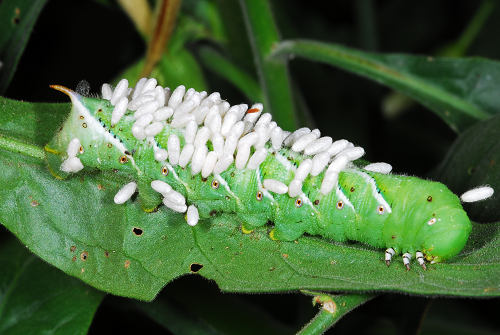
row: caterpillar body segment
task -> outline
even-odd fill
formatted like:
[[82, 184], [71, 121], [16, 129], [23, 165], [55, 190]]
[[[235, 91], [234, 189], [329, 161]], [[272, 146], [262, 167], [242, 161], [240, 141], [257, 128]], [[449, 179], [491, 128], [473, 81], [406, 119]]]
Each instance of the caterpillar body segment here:
[[[85, 97], [62, 86], [52, 86], [68, 95], [72, 101], [72, 110], [62, 128], [45, 148], [50, 172], [61, 180], [81, 170], [118, 170], [126, 172], [132, 179], [118, 194], [116, 203], [126, 203], [136, 188], [143, 209], [148, 212], [163, 205], [176, 212], [185, 213], [188, 224], [193, 225], [215, 214], [236, 213], [242, 224], [242, 232], [249, 233], [259, 226], [270, 224], [274, 226], [270, 233], [272, 240], [293, 241], [305, 233], [339, 241], [353, 240], [386, 249], [385, 260], [388, 266], [394, 255], [403, 255], [404, 264], [408, 269], [411, 256], [425, 268], [425, 260], [435, 263], [450, 259], [462, 250], [471, 231], [471, 224], [458, 198], [442, 184], [417, 178], [390, 174], [391, 166], [385, 163], [371, 164], [364, 170], [352, 162], [365, 152], [346, 140], [334, 141], [330, 138], [321, 138], [318, 130], [301, 129], [291, 134], [282, 131], [271, 119], [270, 114], [262, 114], [262, 105], [239, 105], [231, 107], [216, 94], [209, 95], [180, 87], [172, 92], [155, 85], [139, 85], [132, 89], [122, 86], [111, 93], [111, 100]], [[103, 86], [103, 92], [109, 97], [108, 86]], [[122, 112], [126, 102], [129, 110]]]

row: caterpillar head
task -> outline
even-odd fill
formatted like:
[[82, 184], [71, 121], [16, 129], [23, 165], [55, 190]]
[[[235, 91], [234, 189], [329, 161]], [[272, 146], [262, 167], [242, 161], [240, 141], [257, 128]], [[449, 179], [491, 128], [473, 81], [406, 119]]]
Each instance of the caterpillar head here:
[[424, 254], [426, 259], [432, 263], [441, 262], [451, 258], [456, 255], [462, 250], [466, 243], [472, 228], [470, 221], [457, 196], [443, 185], [439, 183], [432, 183], [433, 185], [429, 191], [432, 195], [427, 195], [426, 204], [423, 206], [424, 210], [418, 212], [416, 216], [420, 227], [416, 236], [416, 241], [415, 245], [420, 247], [420, 249]]

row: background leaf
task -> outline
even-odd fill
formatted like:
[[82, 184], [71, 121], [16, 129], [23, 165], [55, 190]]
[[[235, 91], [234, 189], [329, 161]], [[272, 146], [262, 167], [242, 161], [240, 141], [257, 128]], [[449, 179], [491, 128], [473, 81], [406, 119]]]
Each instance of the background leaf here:
[[0, 334], [86, 334], [95, 312], [105, 293], [98, 291], [76, 279], [68, 276], [59, 270], [47, 264], [31, 253], [16, 240], [12, 238], [2, 244], [0, 248], [0, 261], [2, 265], [2, 271], [0, 271]]
[[36, 22], [39, 15], [47, 0], [5, 0], [0, 2], [0, 38], [0, 61], [3, 66], [0, 66], [0, 94], [4, 93], [9, 85], [17, 68], [18, 63], [22, 55], [30, 36], [30, 34]]
[[472, 219], [482, 222], [496, 222], [500, 221], [500, 196], [497, 195], [500, 190], [500, 143], [498, 140], [500, 137], [500, 116], [496, 116], [479, 123], [470, 128], [462, 134], [455, 142], [449, 153], [431, 175], [431, 177], [444, 183], [457, 194], [461, 194], [478, 186], [488, 184], [497, 192], [494, 196], [484, 201], [473, 203], [465, 203], [464, 208]]
[[291, 40], [282, 42], [274, 49], [272, 57], [288, 57], [292, 55], [326, 63], [337, 66], [381, 83], [407, 94], [438, 114], [455, 132], [461, 132], [477, 121], [485, 119], [499, 112], [499, 100], [494, 88], [500, 84], [500, 63], [491, 60], [475, 58], [464, 58], [460, 59], [452, 58], [438, 58], [423, 56], [369, 53], [338, 45], [304, 40]]

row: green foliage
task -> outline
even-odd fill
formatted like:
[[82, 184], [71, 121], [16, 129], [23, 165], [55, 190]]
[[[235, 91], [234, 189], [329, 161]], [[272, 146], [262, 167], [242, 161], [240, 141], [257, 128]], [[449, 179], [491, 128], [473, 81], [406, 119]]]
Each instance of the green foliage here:
[[498, 101], [494, 93], [500, 73], [500, 63], [480, 58], [435, 58], [431, 56], [417, 56], [392, 54], [384, 55], [363, 52], [337, 45], [301, 40], [283, 42], [277, 45], [273, 53], [273, 57], [293, 55], [338, 66], [391, 87], [414, 98], [440, 116], [453, 130], [460, 132], [479, 120], [483, 120], [499, 113]]
[[95, 312], [103, 297], [104, 293], [86, 285], [75, 278], [69, 277], [59, 270], [42, 261], [16, 241], [12, 239], [0, 246], [0, 260], [2, 264], [2, 270], [0, 274], [0, 333], [5, 334], [39, 334], [43, 333], [58, 334], [86, 334]]
[[[93, 315], [96, 319], [89, 331], [132, 329], [131, 318], [156, 321], [153, 333], [241, 333], [282, 334], [296, 332], [304, 325], [303, 334], [320, 334], [348, 312], [373, 297], [375, 292], [401, 292], [429, 296], [486, 297], [499, 296], [499, 224], [473, 224], [473, 232], [463, 252], [449, 262], [430, 266], [427, 272], [416, 266], [408, 273], [399, 265], [384, 266], [383, 251], [356, 243], [336, 243], [316, 237], [302, 236], [296, 243], [270, 241], [266, 226], [246, 236], [231, 215], [216, 216], [190, 228], [183, 217], [163, 208], [154, 213], [144, 214], [137, 201], [128, 206], [116, 206], [111, 199], [127, 177], [111, 173], [91, 173], [59, 182], [48, 172], [42, 149], [62, 123], [69, 110], [70, 104], [28, 103], [0, 97], [0, 222], [12, 233], [0, 232], [0, 256], [3, 266], [0, 275], [0, 333], [86, 333]], [[500, 98], [497, 92], [500, 53], [494, 49], [499, 11], [489, 0], [481, 7], [472, 2], [403, 4], [396, 0], [370, 4], [337, 4], [333, 10], [325, 10], [320, 3], [287, 2], [287, 7], [271, 1], [186, 0], [166, 54], [152, 72], [162, 86], [184, 85], [218, 92], [232, 104], [263, 98], [268, 111], [283, 127], [318, 124], [323, 134], [348, 139], [366, 148], [369, 161], [389, 161], [397, 171], [421, 175], [438, 166], [432, 175], [458, 193], [487, 182], [500, 191], [497, 170], [498, 114]], [[48, 90], [48, 84], [59, 84], [74, 88], [83, 75], [93, 86], [108, 82], [124, 74], [133, 81], [141, 70], [146, 47], [128, 17], [116, 4], [103, 6], [103, 1], [73, 4], [72, 10], [83, 13], [86, 21], [68, 13], [66, 1], [17, 1], [5, 0], [0, 5], [0, 91], [5, 97], [31, 101], [62, 101], [61, 96]], [[342, 319], [335, 327], [339, 332], [414, 332], [430, 300], [385, 293]], [[481, 323], [478, 332], [498, 331], [500, 325], [488, 319], [489, 311], [499, 310], [495, 300], [437, 300], [423, 325], [423, 332], [457, 333], [448, 309], [460, 316], [461, 330]], [[378, 105], [388, 90], [351, 74], [361, 75], [410, 96], [439, 117], [420, 106], [398, 109], [397, 117], [385, 121]], [[311, 299], [299, 294], [248, 296], [221, 295], [215, 285], [225, 292], [296, 292], [300, 289], [361, 293], [336, 296], [307, 291], [321, 308], [304, 307]], [[498, 222], [498, 197], [467, 207], [474, 220]], [[490, 58], [438, 58], [431, 50], [452, 50], [457, 39], [454, 55], [466, 53]], [[151, 304], [109, 297], [95, 313], [104, 294], [97, 290], [148, 301], [158, 296]], [[448, 26], [442, 23], [451, 17], [451, 5], [463, 15]], [[321, 307], [331, 300], [340, 308], [334, 316]], [[361, 45], [355, 43], [356, 33], [365, 31]], [[455, 136], [450, 127], [460, 134], [454, 146], [450, 145]], [[474, 33], [464, 28], [473, 21]], [[458, 35], [465, 30], [467, 43]], [[378, 44], [384, 53], [373, 53]], [[429, 21], [428, 12], [437, 17]], [[386, 306], [401, 306], [397, 311]], [[398, 8], [409, 15], [399, 15]], [[476, 20], [471, 16], [478, 9]]]
[[14, 0], [7, 0], [0, 3], [0, 39], [0, 59], [3, 65], [0, 74], [0, 94], [4, 93], [8, 87], [12, 79], [32, 31], [34, 25], [42, 9], [47, 1], [45, 0], [24, 0], [20, 1]]

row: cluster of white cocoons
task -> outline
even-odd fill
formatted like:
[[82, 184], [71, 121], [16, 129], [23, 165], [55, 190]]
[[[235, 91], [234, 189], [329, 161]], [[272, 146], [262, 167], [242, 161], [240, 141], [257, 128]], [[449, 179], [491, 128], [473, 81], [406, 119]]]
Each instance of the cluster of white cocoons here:
[[[128, 87], [128, 81], [123, 78], [113, 90], [109, 84], [102, 85], [102, 97], [108, 99], [114, 107], [111, 120], [112, 125], [117, 124], [130, 111], [134, 112], [132, 133], [139, 140], [155, 142], [153, 137], [163, 131], [167, 126], [171, 127], [166, 148], [154, 147], [156, 160], [160, 162], [168, 162], [173, 166], [186, 167], [190, 162], [192, 176], [200, 173], [204, 179], [213, 174], [220, 174], [227, 170], [233, 163], [237, 169], [257, 170], [272, 151], [277, 151], [285, 147], [305, 156], [289, 185], [273, 179], [265, 179], [262, 184], [267, 190], [279, 194], [288, 194], [291, 198], [301, 194], [304, 180], [310, 175], [317, 176], [327, 168], [321, 187], [322, 194], [327, 195], [337, 185], [339, 173], [349, 167], [351, 162], [363, 156], [365, 152], [362, 147], [356, 147], [346, 140], [333, 141], [331, 137], [322, 137], [318, 129], [301, 128], [292, 133], [283, 130], [273, 121], [270, 113], [263, 113], [263, 105], [259, 103], [249, 107], [245, 104], [231, 106], [216, 93], [210, 95], [180, 86], [172, 91], [157, 85], [156, 79], [143, 78], [132, 88]], [[185, 198], [176, 191], [166, 188], [167, 183], [161, 182], [163, 186], [151, 186], [163, 195], [165, 206], [179, 212], [185, 212], [187, 208]], [[365, 167], [366, 170], [383, 173], [389, 173], [393, 167], [385, 163], [374, 163]], [[195, 223], [199, 219], [196, 207], [190, 206], [187, 217], [188, 222]], [[181, 148], [179, 134], [184, 135], [185, 145]], [[207, 141], [212, 143], [213, 150], [208, 150]]]
[[170, 185], [163, 181], [159, 180], [155, 180], [151, 182], [151, 187], [156, 191], [163, 195], [163, 203], [169, 208], [177, 212], [183, 213], [187, 211], [186, 201], [185, 197], [181, 194], [173, 189]]
[[[285, 134], [271, 119], [271, 114], [262, 114], [263, 105], [259, 103], [253, 105], [249, 110], [246, 104], [231, 106], [220, 98], [219, 92], [209, 95], [205, 92], [198, 92], [193, 89], [187, 89], [181, 85], [172, 92], [169, 88], [158, 87], [156, 79], [141, 78], [134, 88], [128, 88], [128, 80], [122, 79], [114, 90], [107, 83], [102, 86], [102, 96], [114, 106], [110, 124], [115, 125], [130, 111], [134, 111], [133, 117], [135, 121], [132, 128], [132, 134], [139, 140], [151, 139], [164, 130], [167, 124], [184, 135], [185, 145], [181, 148], [179, 136], [174, 132], [169, 135], [166, 148], [155, 147], [155, 159], [162, 162], [167, 160], [173, 166], [179, 165], [184, 167], [191, 163], [191, 171], [193, 175], [200, 173], [205, 178], [212, 174], [221, 174], [234, 162], [234, 154], [237, 149], [236, 164], [237, 168], [257, 169], [266, 158], [268, 153], [265, 144], [271, 139], [276, 148], [280, 148]], [[214, 150], [209, 152], [206, 144], [210, 140]], [[251, 146], [256, 149], [250, 158]]]
[[68, 157], [61, 165], [60, 169], [65, 172], [70, 173], [74, 173], [78, 172], [84, 168], [84, 167], [80, 159], [75, 156], [80, 152], [81, 144], [80, 140], [78, 138], [74, 138], [69, 143], [67, 151]]
[[[348, 141], [343, 139], [334, 142], [330, 136], [320, 137], [320, 131], [317, 129], [301, 128], [285, 137], [283, 144], [286, 147], [291, 147], [292, 151], [302, 153], [306, 156], [313, 156], [303, 160], [295, 172], [294, 178], [288, 186], [288, 193], [290, 197], [295, 197], [302, 193], [303, 182], [309, 175], [314, 176], [318, 175], [327, 168], [320, 190], [323, 195], [326, 195], [334, 189], [338, 182], [339, 173], [347, 168], [351, 162], [360, 158], [364, 155], [365, 151], [360, 147], [356, 147]], [[385, 173], [390, 173], [390, 169]]]

